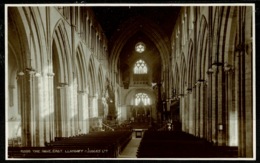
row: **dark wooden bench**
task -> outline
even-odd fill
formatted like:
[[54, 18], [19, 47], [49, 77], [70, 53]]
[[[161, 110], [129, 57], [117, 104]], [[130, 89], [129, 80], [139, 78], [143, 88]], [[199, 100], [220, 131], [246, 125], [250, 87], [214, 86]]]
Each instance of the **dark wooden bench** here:
[[199, 138], [186, 133], [166, 131], [146, 131], [143, 136], [143, 139], [142, 139], [137, 152], [137, 157], [142, 158], [207, 158], [216, 156], [217, 154], [215, 153], [217, 149], [213, 147], [213, 145], [204, 139]]
[[132, 138], [132, 131], [116, 131], [114, 132], [94, 132], [90, 134], [83, 135], [74, 137], [59, 137], [55, 138], [56, 141], [50, 143], [45, 147], [8, 147], [8, 157], [11, 158], [113, 158], [117, 157], [126, 145]]

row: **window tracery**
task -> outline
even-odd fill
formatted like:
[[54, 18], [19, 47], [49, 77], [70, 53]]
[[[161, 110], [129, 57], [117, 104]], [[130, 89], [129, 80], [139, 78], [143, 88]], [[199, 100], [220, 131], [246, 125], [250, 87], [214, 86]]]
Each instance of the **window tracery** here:
[[143, 60], [139, 60], [135, 63], [134, 70], [134, 74], [147, 74], [148, 69], [146, 64]]
[[145, 51], [145, 47], [144, 43], [140, 42], [138, 42], [135, 47], [136, 52], [141, 53]]
[[141, 104], [146, 105], [150, 105], [151, 103], [150, 104], [150, 99], [148, 95], [144, 93], [139, 93], [135, 95], [135, 104], [136, 106]]

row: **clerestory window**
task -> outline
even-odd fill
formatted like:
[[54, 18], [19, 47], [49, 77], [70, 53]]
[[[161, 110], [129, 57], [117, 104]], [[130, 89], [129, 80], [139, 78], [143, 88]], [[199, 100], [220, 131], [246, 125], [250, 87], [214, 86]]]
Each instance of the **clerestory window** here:
[[147, 69], [148, 71], [146, 63], [142, 60], [138, 60], [135, 64], [134, 69], [134, 74], [147, 74]]

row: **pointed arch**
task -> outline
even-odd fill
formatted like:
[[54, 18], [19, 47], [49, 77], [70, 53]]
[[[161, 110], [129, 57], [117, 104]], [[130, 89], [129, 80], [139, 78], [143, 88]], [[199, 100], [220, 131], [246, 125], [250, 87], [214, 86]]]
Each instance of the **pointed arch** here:
[[[72, 63], [70, 46], [68, 39], [67, 32], [65, 28], [63, 20], [60, 20], [57, 24], [54, 30], [53, 36], [52, 47], [56, 48], [57, 52], [57, 56], [53, 56], [56, 53], [52, 53], [52, 57], [56, 57], [57, 60], [56, 60], [59, 64], [57, 65], [60, 72], [60, 73], [56, 74], [59, 76], [59, 82], [64, 83], [68, 83], [68, 84], [72, 81], [73, 77], [72, 72]], [[53, 62], [52, 65], [54, 65]]]
[[179, 64], [175, 63], [175, 68], [173, 72], [174, 72], [173, 79], [174, 77], [173, 87], [176, 94], [177, 95], [181, 94], [180, 93], [180, 85], [179, 87], [180, 81], [180, 77], [178, 65]]
[[193, 42], [191, 39], [189, 42], [188, 58], [188, 64], [189, 62], [188, 67], [189, 65], [188, 70], [187, 79], [188, 85], [188, 89], [191, 90], [193, 86], [192, 87], [192, 83], [194, 83], [192, 76], [193, 72], [193, 69], [195, 69], [194, 64], [194, 55]]
[[76, 74], [77, 80], [78, 90], [83, 91], [85, 92], [87, 87], [87, 67], [85, 55], [84, 50], [82, 46], [82, 43], [80, 42], [77, 47], [76, 50]]
[[206, 69], [209, 67], [205, 66], [205, 53], [207, 53], [207, 40], [208, 42], [207, 35], [208, 34], [207, 27], [207, 21], [205, 16], [203, 14], [200, 20], [200, 25], [198, 38], [197, 61], [197, 71], [198, 69], [196, 76], [197, 74], [197, 79], [195, 80], [204, 80], [205, 70]]
[[93, 56], [91, 56], [89, 61], [88, 70], [88, 82], [89, 94], [93, 96], [95, 95], [96, 90], [97, 86], [96, 83], [97, 85], [96, 80], [96, 74], [95, 69], [94, 60]]
[[153, 90], [152, 89], [137, 88], [133, 89], [132, 89], [127, 92], [124, 99], [123, 98], [123, 103], [127, 105], [135, 105], [135, 103], [134, 98], [136, 94], [140, 93], [144, 93], [148, 95], [151, 100], [151, 104], [150, 102], [151, 105], [156, 103], [152, 103], [155, 102], [156, 98], [156, 97]]
[[[124, 46], [129, 38], [135, 34], [140, 31], [144, 33], [154, 43], [156, 47], [159, 51], [162, 59], [163, 64], [162, 65], [164, 66], [163, 69], [166, 69], [170, 63], [169, 64], [170, 48], [170, 42], [168, 36], [164, 34], [165, 33], [159, 29], [161, 28], [157, 25], [148, 20], [144, 18], [136, 18], [136, 16], [133, 20], [129, 20], [125, 21], [128, 23], [123, 24], [121, 32], [117, 35], [112, 38], [113, 45], [114, 45], [111, 50], [111, 54], [112, 54], [109, 59], [111, 63], [111, 72], [117, 72], [117, 65], [119, 57], [120, 54]], [[142, 28], [139, 27], [139, 24], [143, 24]]]
[[98, 85], [98, 89], [99, 89], [98, 93], [101, 98], [104, 94], [105, 90], [105, 82], [103, 73], [102, 66], [99, 66], [98, 73], [98, 83], [99, 81]]
[[184, 54], [183, 52], [181, 56], [180, 68], [181, 72], [180, 71], [181, 79], [180, 88], [180, 92], [183, 96], [185, 92], [184, 88], [185, 89], [187, 85], [187, 67]]

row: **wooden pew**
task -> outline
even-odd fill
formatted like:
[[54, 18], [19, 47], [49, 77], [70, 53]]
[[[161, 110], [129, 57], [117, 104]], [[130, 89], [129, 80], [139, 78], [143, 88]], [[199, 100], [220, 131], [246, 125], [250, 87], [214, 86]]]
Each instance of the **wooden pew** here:
[[116, 131], [114, 132], [94, 132], [90, 134], [82, 135], [74, 137], [57, 137], [54, 142], [48, 143], [47, 147], [8, 147], [8, 157], [13, 158], [113, 158], [117, 157], [126, 145], [132, 138], [132, 131]]
[[149, 131], [145, 132], [142, 140], [138, 149], [137, 156], [137, 157], [146, 158], [162, 158], [166, 157], [173, 158], [184, 158], [188, 157], [192, 158], [197, 157], [211, 157], [212, 155], [212, 147], [210, 143], [203, 139], [197, 138], [191, 135], [183, 133], [178, 133], [167, 131]]

